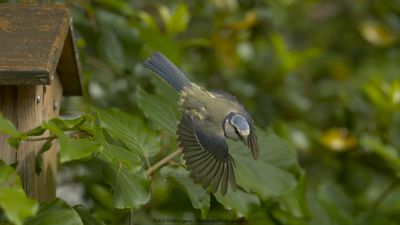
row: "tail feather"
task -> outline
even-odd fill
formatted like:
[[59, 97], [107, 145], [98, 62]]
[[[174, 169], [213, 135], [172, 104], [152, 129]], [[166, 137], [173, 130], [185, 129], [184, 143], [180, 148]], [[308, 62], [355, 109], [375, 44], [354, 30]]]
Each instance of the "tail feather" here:
[[178, 92], [182, 91], [184, 87], [186, 87], [190, 86], [190, 82], [185, 76], [182, 71], [177, 68], [168, 58], [159, 52], [155, 52], [155, 53], [143, 63], [145, 67], [151, 70], [157, 74], [159, 76]]

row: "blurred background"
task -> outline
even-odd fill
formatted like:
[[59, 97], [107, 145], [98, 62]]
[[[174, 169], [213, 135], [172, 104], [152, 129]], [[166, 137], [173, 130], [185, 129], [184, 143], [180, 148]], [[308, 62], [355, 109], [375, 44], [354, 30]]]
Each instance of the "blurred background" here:
[[[297, 151], [300, 164], [306, 175], [304, 188], [305, 206], [301, 213], [288, 215], [273, 213], [274, 204], [263, 203], [263, 207], [251, 213], [249, 218], [256, 218], [251, 224], [321, 224], [400, 224], [400, 58], [400, 0], [323, 0], [265, 0], [261, 1], [247, 0], [168, 1], [138, 0], [79, 0], [75, 1], [63, 1], [71, 6], [84, 75], [85, 94], [83, 98], [64, 98], [62, 113], [65, 117], [73, 117], [89, 110], [93, 106], [101, 108], [116, 107], [128, 112], [139, 114], [136, 91], [138, 84], [150, 93], [155, 93], [158, 80], [142, 66], [142, 61], [155, 51], [161, 51], [180, 67], [190, 79], [209, 89], [223, 89], [232, 93], [248, 108], [258, 126], [287, 140]], [[64, 164], [60, 170], [59, 195], [72, 204], [84, 203], [95, 215], [111, 224], [120, 224], [126, 221], [128, 211], [108, 207], [111, 196], [107, 187], [96, 181], [101, 178], [89, 161], [85, 166], [79, 163]], [[177, 186], [176, 182], [156, 181], [152, 184], [157, 197], [134, 214], [134, 223], [139, 224], [154, 224], [153, 218], [164, 216], [174, 218], [199, 217], [200, 211], [193, 209], [189, 200]], [[219, 206], [212, 197], [210, 214], [230, 218], [235, 217]], [[173, 137], [163, 139], [165, 147]], [[67, 195], [73, 189], [74, 195]]]

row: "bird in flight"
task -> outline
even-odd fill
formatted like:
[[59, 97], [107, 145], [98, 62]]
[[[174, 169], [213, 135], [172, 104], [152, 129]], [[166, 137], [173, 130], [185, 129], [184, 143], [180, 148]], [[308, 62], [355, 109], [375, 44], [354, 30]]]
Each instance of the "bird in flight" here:
[[250, 115], [241, 103], [232, 95], [224, 91], [208, 91], [194, 83], [189, 81], [180, 69], [179, 69], [166, 57], [162, 53], [156, 52], [144, 62], [144, 66], [154, 72], [168, 84], [177, 91], [180, 97], [179, 104], [180, 110], [184, 113], [179, 123], [177, 132], [179, 145], [183, 150], [183, 156], [191, 176], [196, 183], [201, 183], [204, 189], [210, 187], [211, 192], [215, 193], [219, 188], [222, 195], [226, 195], [229, 183], [232, 191], [236, 191], [236, 182], [234, 170], [235, 164], [234, 160], [229, 153], [227, 144], [225, 140], [227, 138], [237, 141], [242, 141], [251, 151], [253, 157], [256, 161], [258, 157], [258, 145], [254, 122]]

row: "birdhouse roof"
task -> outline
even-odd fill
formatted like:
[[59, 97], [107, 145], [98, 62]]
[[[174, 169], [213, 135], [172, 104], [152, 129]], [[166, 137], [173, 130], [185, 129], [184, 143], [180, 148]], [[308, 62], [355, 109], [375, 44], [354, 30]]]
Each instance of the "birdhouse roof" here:
[[43, 5], [21, 4], [0, 4], [0, 85], [49, 85], [57, 74], [62, 82], [64, 95], [82, 95], [81, 74], [80, 66], [69, 9], [63, 5]]

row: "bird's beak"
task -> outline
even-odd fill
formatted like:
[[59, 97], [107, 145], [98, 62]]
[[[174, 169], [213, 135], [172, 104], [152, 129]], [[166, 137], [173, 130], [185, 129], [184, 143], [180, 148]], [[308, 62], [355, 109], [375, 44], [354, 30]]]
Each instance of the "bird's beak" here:
[[244, 136], [240, 136], [240, 140], [246, 145], [248, 144], [248, 136], [242, 137]]

